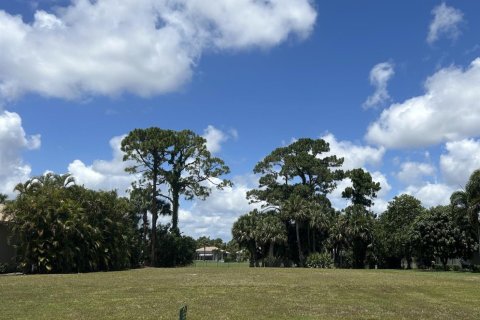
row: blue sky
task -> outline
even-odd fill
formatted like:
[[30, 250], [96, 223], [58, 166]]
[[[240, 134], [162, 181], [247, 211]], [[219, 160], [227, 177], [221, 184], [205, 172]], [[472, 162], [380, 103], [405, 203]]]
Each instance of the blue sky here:
[[[123, 193], [132, 179], [125, 174], [118, 146], [121, 136], [136, 128], [155, 126], [172, 129], [191, 129], [207, 138], [210, 149], [228, 163], [236, 187], [212, 195], [207, 201], [184, 202], [180, 216], [180, 228], [187, 234], [230, 238], [230, 227], [235, 218], [249, 210], [244, 192], [257, 185], [252, 172], [254, 164], [274, 149], [301, 137], [324, 138], [330, 142], [333, 152], [346, 158], [345, 168], [364, 167], [384, 186], [374, 210], [381, 213], [393, 196], [406, 192], [417, 197], [427, 206], [446, 203], [451, 192], [463, 186], [471, 171], [480, 167], [480, 89], [480, 38], [480, 3], [473, 1], [331, 1], [281, 0], [266, 4], [249, 0], [217, 1], [206, 4], [200, 0], [157, 0], [41, 1], [15, 0], [0, 2], [0, 191], [14, 196], [11, 189], [16, 183], [47, 171], [73, 174], [79, 183], [95, 189], [116, 188]], [[330, 198], [338, 209], [347, 204], [338, 195], [349, 182], [345, 180]]]

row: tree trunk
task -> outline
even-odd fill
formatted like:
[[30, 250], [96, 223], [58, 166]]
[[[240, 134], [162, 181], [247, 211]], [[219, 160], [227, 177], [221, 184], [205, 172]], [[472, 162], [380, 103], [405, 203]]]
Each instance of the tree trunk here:
[[311, 236], [310, 238], [311, 231], [309, 223], [307, 226], [307, 230], [308, 248], [307, 252], [310, 253], [311, 251], [312, 246], [311, 245]]
[[272, 258], [273, 258], [274, 254], [274, 242], [272, 241], [270, 242], [269, 253], [269, 257]]
[[299, 266], [302, 267], [304, 266], [304, 258], [301, 246], [300, 239], [300, 230], [299, 221], [296, 221], [295, 223], [296, 227], [296, 231], [297, 245], [299, 256]]
[[442, 263], [443, 265], [444, 271], [447, 271], [447, 268], [448, 258], [441, 258]]
[[313, 253], [314, 252], [316, 252], [316, 243], [315, 234], [315, 230], [313, 230], [312, 235]]
[[148, 250], [147, 236], [148, 230], [148, 218], [147, 211], [144, 211], [143, 214], [143, 236], [142, 251], [144, 255], [142, 258], [143, 260], [144, 256], [146, 258]]
[[179, 192], [178, 188], [174, 187], [176, 188], [172, 188], [172, 229], [171, 227], [172, 232], [178, 235], [180, 234], [178, 226], [178, 220], [179, 200]]
[[156, 195], [157, 191], [156, 184], [156, 173], [154, 173], [153, 183], [154, 183], [153, 189], [152, 208], [152, 221], [151, 242], [151, 251], [150, 262], [151, 266], [155, 266], [156, 259], [155, 259], [156, 237], [156, 227], [158, 215], [158, 211]]
[[253, 245], [251, 246], [250, 247], [250, 256], [249, 267], [254, 267], [255, 265], [255, 246]]
[[479, 220], [477, 229], [478, 233], [478, 245], [479, 255], [480, 253], [480, 218]]

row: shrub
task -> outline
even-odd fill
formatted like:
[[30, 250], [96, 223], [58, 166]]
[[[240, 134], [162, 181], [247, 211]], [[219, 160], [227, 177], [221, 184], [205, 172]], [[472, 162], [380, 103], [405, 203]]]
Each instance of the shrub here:
[[306, 262], [307, 267], [312, 268], [332, 268], [333, 266], [333, 260], [331, 256], [328, 252], [324, 252], [322, 253], [313, 253], [308, 256]]
[[264, 258], [263, 261], [265, 267], [280, 267], [282, 263], [282, 259], [280, 258], [267, 256], [267, 257]]
[[8, 272], [8, 265], [3, 263], [0, 263], [0, 274], [3, 274]]
[[169, 231], [169, 225], [164, 226], [160, 225], [157, 228], [156, 260], [155, 267], [168, 267], [185, 266], [191, 264], [194, 258], [196, 247], [196, 242], [193, 238], [186, 236], [178, 235]]

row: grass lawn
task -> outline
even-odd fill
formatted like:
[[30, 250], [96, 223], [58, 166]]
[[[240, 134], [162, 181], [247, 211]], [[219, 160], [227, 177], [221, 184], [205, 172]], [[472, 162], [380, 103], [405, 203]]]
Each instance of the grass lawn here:
[[358, 270], [274, 269], [238, 267], [219, 267], [209, 265], [174, 269], [143, 269], [119, 272], [59, 275], [0, 276], [0, 319], [178, 319], [178, 310], [185, 302], [188, 306], [188, 319], [407, 319], [480, 319], [480, 274], [444, 272]]

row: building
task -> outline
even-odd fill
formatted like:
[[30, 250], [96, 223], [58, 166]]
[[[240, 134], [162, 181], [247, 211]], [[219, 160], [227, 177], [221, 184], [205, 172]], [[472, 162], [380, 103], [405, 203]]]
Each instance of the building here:
[[230, 253], [226, 251], [218, 248], [214, 246], [205, 246], [207, 247], [203, 247], [196, 250], [196, 260], [210, 260], [215, 261], [224, 260], [229, 254]]
[[12, 263], [15, 256], [15, 251], [14, 247], [9, 244], [9, 239], [11, 234], [8, 221], [4, 214], [4, 210], [5, 206], [2, 204], [0, 204], [0, 264], [8, 264]]

